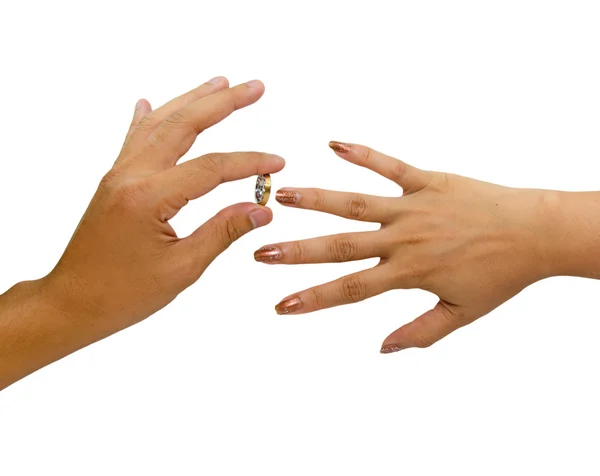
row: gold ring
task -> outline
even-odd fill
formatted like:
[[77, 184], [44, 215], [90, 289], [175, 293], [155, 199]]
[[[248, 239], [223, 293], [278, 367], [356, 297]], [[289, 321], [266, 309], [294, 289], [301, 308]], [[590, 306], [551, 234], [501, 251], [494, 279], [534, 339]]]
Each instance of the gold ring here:
[[255, 188], [255, 202], [261, 205], [265, 205], [268, 201], [270, 195], [271, 187], [271, 179], [270, 174], [266, 174], [262, 175], [258, 175]]

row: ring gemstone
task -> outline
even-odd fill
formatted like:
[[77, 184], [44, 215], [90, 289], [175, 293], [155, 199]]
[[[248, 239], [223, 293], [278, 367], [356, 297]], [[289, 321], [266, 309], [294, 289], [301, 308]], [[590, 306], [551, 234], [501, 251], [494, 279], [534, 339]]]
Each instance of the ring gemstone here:
[[270, 192], [270, 177], [269, 173], [264, 175], [260, 175], [257, 177], [255, 189], [255, 201], [260, 204], [265, 205], [268, 200]]

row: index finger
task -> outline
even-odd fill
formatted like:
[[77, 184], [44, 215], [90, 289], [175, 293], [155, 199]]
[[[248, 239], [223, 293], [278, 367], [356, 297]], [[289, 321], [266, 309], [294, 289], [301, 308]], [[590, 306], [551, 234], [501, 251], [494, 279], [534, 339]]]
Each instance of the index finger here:
[[400, 160], [384, 154], [362, 145], [345, 143], [335, 141], [331, 141], [329, 145], [332, 150], [341, 158], [355, 164], [369, 169], [396, 183], [402, 187], [405, 193], [412, 193], [422, 189], [430, 183], [432, 176], [431, 172], [419, 169]]
[[182, 207], [189, 201], [204, 195], [222, 183], [243, 179], [251, 176], [279, 172], [285, 165], [284, 159], [276, 155], [257, 152], [237, 152], [233, 153], [213, 153], [188, 161], [155, 175], [152, 179], [156, 189], [164, 199], [158, 202], [169, 204], [169, 210], [163, 211], [165, 219], [170, 219]]
[[187, 152], [194, 142], [198, 134], [221, 121], [237, 110], [253, 104], [260, 99], [264, 93], [264, 86], [262, 82], [255, 80], [216, 92], [191, 103], [174, 112], [164, 119], [160, 126], [149, 136], [148, 140], [152, 150], [151, 156], [164, 168], [172, 166]]

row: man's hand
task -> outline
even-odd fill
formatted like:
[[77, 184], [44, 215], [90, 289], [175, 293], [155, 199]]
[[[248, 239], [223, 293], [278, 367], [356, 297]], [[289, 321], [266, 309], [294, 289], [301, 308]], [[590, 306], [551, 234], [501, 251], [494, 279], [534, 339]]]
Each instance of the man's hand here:
[[19, 284], [0, 297], [0, 388], [65, 355], [142, 320], [171, 302], [179, 293], [198, 279], [213, 260], [233, 242], [246, 233], [271, 221], [272, 213], [268, 208], [252, 203], [241, 203], [227, 207], [186, 238], [179, 239], [168, 221], [189, 201], [202, 196], [222, 183], [255, 175], [280, 171], [284, 166], [283, 158], [265, 153], [249, 152], [209, 154], [177, 165], [177, 161], [187, 152], [201, 132], [224, 119], [236, 110], [255, 103], [264, 93], [264, 85], [257, 80], [230, 88], [225, 78], [216, 78], [152, 111], [148, 101], [139, 101], [121, 152], [112, 169], [106, 174], [57, 266], [42, 280]]

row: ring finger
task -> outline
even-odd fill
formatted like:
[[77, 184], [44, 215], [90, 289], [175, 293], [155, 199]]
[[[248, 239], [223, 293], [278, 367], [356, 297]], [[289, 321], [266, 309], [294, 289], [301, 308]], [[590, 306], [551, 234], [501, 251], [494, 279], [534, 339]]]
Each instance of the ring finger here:
[[355, 303], [388, 291], [394, 287], [391, 285], [389, 264], [383, 264], [360, 272], [349, 275], [328, 283], [305, 290], [290, 296], [280, 302], [275, 308], [277, 314], [302, 314], [346, 304]]
[[255, 261], [272, 264], [297, 264], [343, 262], [359, 260], [377, 257], [383, 257], [386, 247], [380, 231], [340, 234], [304, 240], [268, 245], [261, 248], [254, 253]]

